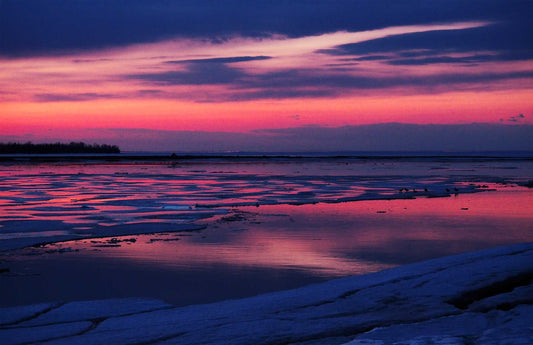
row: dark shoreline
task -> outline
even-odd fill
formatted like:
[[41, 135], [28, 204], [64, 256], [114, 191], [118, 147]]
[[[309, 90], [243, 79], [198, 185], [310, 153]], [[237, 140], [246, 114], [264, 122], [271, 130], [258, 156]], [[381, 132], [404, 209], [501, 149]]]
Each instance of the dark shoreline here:
[[61, 143], [61, 142], [37, 144], [30, 142], [23, 143], [9, 142], [7, 143], [0, 143], [0, 154], [15, 154], [13, 155], [22, 154], [34, 154], [38, 155], [43, 154], [119, 154], [121, 151], [118, 146], [105, 144], [87, 144], [83, 142], [79, 142]]
[[154, 162], [173, 163], [187, 161], [223, 161], [242, 162], [251, 161], [255, 162], [264, 160], [271, 161], [287, 161], [291, 160], [302, 161], [324, 160], [329, 161], [339, 160], [354, 161], [364, 161], [368, 160], [389, 161], [395, 160], [406, 161], [423, 161], [427, 160], [446, 161], [527, 161], [533, 161], [533, 152], [527, 151], [517, 151], [515, 152], [466, 152], [462, 153], [448, 152], [397, 152], [333, 153], [241, 153], [122, 153], [112, 153], [96, 154], [92, 153], [72, 154], [0, 154], [0, 162], [24, 163], [29, 162], [78, 162], [82, 161], [123, 162]]

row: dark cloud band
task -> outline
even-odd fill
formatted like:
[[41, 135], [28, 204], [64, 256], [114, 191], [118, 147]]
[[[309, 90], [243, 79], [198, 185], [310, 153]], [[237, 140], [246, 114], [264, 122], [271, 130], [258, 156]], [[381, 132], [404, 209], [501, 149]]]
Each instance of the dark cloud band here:
[[[153, 42], [174, 37], [221, 39], [235, 35], [247, 37], [263, 37], [273, 34], [280, 34], [292, 37], [299, 37], [337, 31], [363, 31], [392, 26], [475, 20], [489, 20], [515, 25], [520, 31], [526, 27], [531, 29], [529, 16], [533, 8], [532, 2], [527, 0], [437, 0], [422, 2], [418, 0], [342, 0], [330, 1], [278, 0], [258, 1], [236, 0], [221, 1], [215, 0], [131, 0], [127, 1], [117, 0], [1, 0], [0, 6], [0, 56], [25, 56], [59, 54], [139, 43]], [[501, 41], [502, 37], [486, 38]]]
[[200, 64], [209, 63], [233, 63], [253, 61], [258, 61], [272, 59], [268, 56], [240, 56], [238, 57], [231, 57], [217, 58], [195, 59], [169, 61], [166, 63], [173, 63], [177, 64], [188, 63], [202, 63]]

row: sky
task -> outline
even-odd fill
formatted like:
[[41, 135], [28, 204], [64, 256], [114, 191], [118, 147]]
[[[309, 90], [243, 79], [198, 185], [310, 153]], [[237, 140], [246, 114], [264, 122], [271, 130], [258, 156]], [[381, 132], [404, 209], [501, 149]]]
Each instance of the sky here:
[[378, 150], [533, 150], [533, 47], [531, 18], [533, 0], [364, 0], [310, 1], [291, 0], [250, 1], [88, 0], [0, 0], [0, 141], [83, 141], [118, 145], [125, 151], [337, 151]]

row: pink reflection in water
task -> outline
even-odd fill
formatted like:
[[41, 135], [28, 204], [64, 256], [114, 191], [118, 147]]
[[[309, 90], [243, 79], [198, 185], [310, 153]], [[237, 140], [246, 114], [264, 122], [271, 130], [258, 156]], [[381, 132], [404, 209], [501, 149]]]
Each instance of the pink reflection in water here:
[[524, 189], [513, 189], [512, 191], [469, 194], [446, 198], [421, 198], [412, 200], [373, 201], [295, 206], [281, 205], [239, 208], [235, 213], [240, 216], [233, 221], [224, 221], [224, 217], [211, 223], [204, 231], [186, 236], [172, 234], [139, 236], [136, 243], [128, 243], [116, 248], [102, 248], [95, 252], [92, 241], [64, 244], [68, 246], [86, 249], [83, 255], [103, 256], [136, 262], [148, 262], [164, 266], [178, 266], [184, 269], [206, 269], [209, 265], [224, 264], [239, 267], [265, 267], [277, 269], [294, 269], [303, 270], [313, 274], [333, 277], [371, 272], [398, 265], [430, 258], [507, 244], [533, 240], [532, 192]]
[[533, 240], [533, 217], [531, 211], [532, 190], [512, 188], [506, 191], [463, 194], [448, 198], [382, 201], [364, 201], [336, 204], [293, 206], [282, 205], [238, 208], [231, 213], [207, 220], [208, 227], [202, 231], [107, 238], [66, 242], [18, 251], [19, 255], [6, 257], [4, 262], [13, 274], [0, 281], [0, 305], [9, 306], [61, 300], [65, 301], [140, 296], [162, 299], [177, 305], [205, 303], [297, 287], [341, 276], [371, 272], [398, 265], [451, 254], [501, 245]]

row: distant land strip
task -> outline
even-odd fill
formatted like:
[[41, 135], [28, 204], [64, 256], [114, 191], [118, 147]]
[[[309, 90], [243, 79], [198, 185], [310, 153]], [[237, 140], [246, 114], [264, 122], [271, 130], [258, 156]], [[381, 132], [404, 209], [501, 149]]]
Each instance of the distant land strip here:
[[87, 144], [82, 142], [60, 143], [61, 142], [54, 143], [36, 144], [29, 142], [24, 143], [0, 143], [0, 154], [75, 154], [86, 153], [90, 154], [101, 153], [119, 153], [121, 152], [118, 146], [103, 144]]
[[97, 152], [82, 151], [74, 152], [55, 152], [5, 152], [0, 148], [0, 162], [15, 162], [19, 163], [30, 162], [69, 162], [90, 161], [121, 162], [128, 164], [132, 162], [145, 162], [151, 164], [190, 164], [210, 162], [239, 162], [244, 163], [261, 162], [284, 162], [341, 161], [345, 163], [365, 161], [400, 161], [421, 162], [425, 161], [442, 162], [452, 162], [465, 161], [469, 162], [518, 161], [533, 161], [533, 152], [527, 151], [497, 152], [390, 152], [314, 153], [268, 153], [246, 152], [216, 153], [194, 153], [142, 152], [122, 152], [115, 146], [118, 151], [108, 152], [101, 151]]

